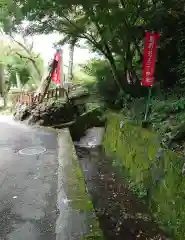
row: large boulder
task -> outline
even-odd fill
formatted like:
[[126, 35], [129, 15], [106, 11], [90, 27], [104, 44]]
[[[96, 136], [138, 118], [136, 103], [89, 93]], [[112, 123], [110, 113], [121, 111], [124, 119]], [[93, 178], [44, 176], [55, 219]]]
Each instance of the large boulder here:
[[54, 125], [53, 127], [61, 129], [62, 128], [69, 128], [72, 136], [73, 140], [78, 141], [84, 134], [86, 130], [93, 127], [97, 127], [104, 126], [106, 121], [104, 117], [103, 116], [103, 112], [101, 108], [99, 107], [86, 112], [77, 117], [73, 120], [68, 122], [62, 123], [64, 124]]
[[105, 125], [105, 118], [103, 117], [103, 113], [101, 110], [101, 108], [97, 108], [82, 114], [83, 115], [78, 116], [73, 124], [69, 127], [71, 134], [73, 138], [73, 140], [77, 140], [78, 141], [83, 135], [87, 129], [94, 127], [100, 127]]
[[37, 124], [45, 126], [50, 126], [67, 122], [72, 121], [78, 113], [78, 109], [77, 107], [66, 102], [46, 102], [48, 103], [43, 102], [35, 107], [31, 112], [31, 116], [29, 120], [29, 124]]

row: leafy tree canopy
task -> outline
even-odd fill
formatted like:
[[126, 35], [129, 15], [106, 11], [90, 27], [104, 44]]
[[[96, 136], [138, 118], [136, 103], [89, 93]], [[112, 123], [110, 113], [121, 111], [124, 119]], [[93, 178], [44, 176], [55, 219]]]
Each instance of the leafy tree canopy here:
[[[180, 0], [128, 0], [107, 1], [103, 0], [98, 2], [94, 1], [88, 1], [80, 0], [76, 1], [58, 0], [49, 0], [45, 1], [37, 0], [17, 0], [13, 2], [20, 8], [20, 13], [13, 11], [14, 19], [18, 19], [15, 23], [14, 28], [21, 18], [26, 19], [30, 21], [30, 25], [26, 30], [27, 34], [59, 32], [63, 37], [60, 42], [60, 44], [73, 41], [77, 44], [80, 39], [85, 39], [92, 51], [97, 51], [109, 62], [113, 76], [119, 88], [123, 88], [122, 82], [126, 80], [127, 72], [132, 73], [135, 68], [141, 67], [143, 47], [144, 30], [157, 31], [161, 33], [160, 47], [158, 53], [158, 61], [161, 63], [157, 65], [156, 76], [163, 85], [172, 85], [180, 79], [179, 83], [183, 83], [184, 73], [184, 61], [185, 55], [183, 43], [185, 37], [184, 26], [185, 22], [184, 9], [184, 1]], [[122, 63], [123, 77], [121, 82], [117, 72], [117, 64], [115, 60], [118, 56]], [[17, 26], [16, 31], [20, 30]]]

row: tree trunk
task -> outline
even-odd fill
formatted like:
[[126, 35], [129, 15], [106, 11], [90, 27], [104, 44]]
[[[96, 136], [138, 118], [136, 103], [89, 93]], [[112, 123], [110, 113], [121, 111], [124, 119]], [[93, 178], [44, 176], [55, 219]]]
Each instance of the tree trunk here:
[[4, 70], [4, 66], [1, 62], [0, 65], [0, 93], [3, 98], [3, 96], [5, 87], [5, 83]]
[[121, 84], [120, 81], [118, 74], [116, 65], [113, 57], [112, 55], [113, 54], [109, 55], [106, 56], [110, 64], [113, 77], [119, 89], [122, 90], [123, 89]]
[[99, 49], [104, 55], [108, 60], [110, 64], [113, 77], [117, 85], [120, 90], [123, 90], [122, 85], [121, 86], [119, 78], [118, 76], [116, 64], [114, 58], [107, 42], [107, 40], [104, 35], [104, 31], [102, 27], [101, 27], [97, 21], [94, 10], [92, 9], [90, 10], [89, 8], [89, 12], [91, 19], [94, 23], [98, 31], [98, 32], [102, 39], [103, 44], [103, 48], [101, 49], [100, 47]]
[[74, 43], [72, 43], [70, 44], [69, 55], [69, 60], [68, 75], [68, 81], [67, 79], [68, 83], [71, 82], [72, 82], [73, 74], [73, 63], [74, 49], [75, 46]]
[[8, 104], [8, 95], [5, 91], [4, 93], [3, 97], [4, 107], [5, 108], [6, 108]]
[[42, 96], [41, 101], [42, 101], [46, 94], [49, 88], [49, 86], [51, 82], [52, 76], [57, 67], [58, 63], [55, 59], [49, 68], [49, 70], [47, 76], [42, 78], [41, 83], [37, 91], [37, 95], [38, 94], [40, 93]]
[[22, 88], [22, 84], [21, 83], [19, 74], [16, 72], [16, 79], [17, 87], [20, 91]]
[[43, 77], [43, 78], [40, 85], [38, 91], [37, 89], [37, 94], [41, 94], [42, 97], [40, 98], [40, 102], [42, 102], [49, 88], [49, 86], [51, 82], [51, 74], [49, 73], [47, 77]]
[[8, 107], [7, 106], [7, 95], [5, 87], [5, 71], [4, 66], [1, 62], [0, 65], [0, 91], [1, 95], [3, 98], [4, 104], [4, 108]]
[[134, 85], [138, 83], [139, 81], [138, 76], [137, 78], [137, 74], [135, 70], [135, 69], [130, 70], [132, 71], [127, 70], [126, 72], [127, 80], [128, 84], [133, 84]]
[[40, 84], [38, 90], [37, 91], [38, 95], [39, 93], [43, 94], [49, 86], [51, 82], [51, 78], [47, 77], [49, 76], [49, 72], [48, 75], [43, 77]]

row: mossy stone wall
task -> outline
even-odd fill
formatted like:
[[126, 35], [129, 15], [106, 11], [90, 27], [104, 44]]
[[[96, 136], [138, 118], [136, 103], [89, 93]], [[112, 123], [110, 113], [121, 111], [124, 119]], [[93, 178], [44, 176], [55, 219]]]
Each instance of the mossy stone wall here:
[[112, 156], [116, 161], [120, 168], [126, 169], [130, 177], [139, 191], [144, 191], [151, 211], [157, 222], [169, 232], [174, 239], [185, 240], [185, 175], [183, 175], [182, 171], [184, 163], [184, 159], [173, 152], [161, 149], [159, 139], [157, 135], [138, 126], [135, 126], [130, 124], [124, 120], [124, 115], [109, 113], [107, 116], [107, 124], [103, 144], [106, 154]]

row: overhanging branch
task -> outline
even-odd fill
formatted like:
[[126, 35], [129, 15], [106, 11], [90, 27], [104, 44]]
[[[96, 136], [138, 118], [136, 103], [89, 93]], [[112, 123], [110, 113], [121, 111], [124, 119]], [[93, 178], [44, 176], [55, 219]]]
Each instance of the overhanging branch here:
[[30, 60], [32, 63], [38, 75], [39, 79], [43, 78], [42, 77], [42, 75], [36, 63], [36, 59], [39, 57], [39, 53], [36, 57], [31, 57], [31, 53], [32, 54], [30, 51], [25, 45], [18, 41], [11, 35], [12, 36], [10, 36], [13, 41], [18, 44], [21, 48], [25, 50], [25, 51], [29, 56], [22, 55], [21, 53], [16, 52], [16, 53], [20, 58], [24, 58]]

